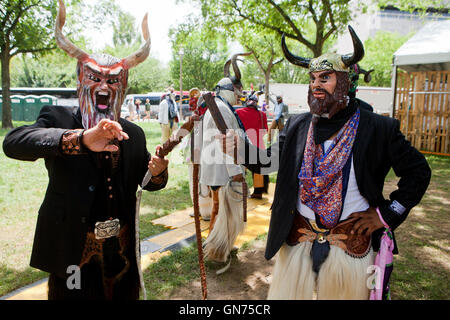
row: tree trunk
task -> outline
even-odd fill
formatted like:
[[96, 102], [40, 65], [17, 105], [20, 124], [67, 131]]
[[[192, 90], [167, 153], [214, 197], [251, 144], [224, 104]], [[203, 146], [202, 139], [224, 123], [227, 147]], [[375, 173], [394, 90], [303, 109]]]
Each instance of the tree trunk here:
[[1, 68], [2, 90], [2, 128], [7, 129], [13, 128], [12, 119], [12, 115], [10, 95], [10, 57], [8, 51], [2, 49], [1, 56]]
[[268, 69], [269, 71], [264, 73], [265, 81], [265, 98], [267, 106], [268, 108], [270, 100], [269, 99], [269, 87], [270, 73], [270, 69]]

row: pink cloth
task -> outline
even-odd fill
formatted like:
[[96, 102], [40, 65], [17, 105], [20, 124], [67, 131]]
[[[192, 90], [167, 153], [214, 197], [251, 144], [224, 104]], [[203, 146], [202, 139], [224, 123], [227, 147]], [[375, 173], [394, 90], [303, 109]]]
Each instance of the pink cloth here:
[[390, 228], [383, 219], [378, 208], [377, 207], [377, 212], [380, 219], [386, 228], [383, 234], [381, 239], [380, 248], [375, 259], [375, 264], [379, 278], [376, 279], [376, 283], [375, 288], [371, 290], [370, 295], [370, 300], [383, 300], [383, 292], [385, 296], [388, 295], [388, 278], [390, 274], [386, 274], [386, 266], [392, 265], [393, 261], [393, 255], [394, 243], [392, 238], [392, 234]]

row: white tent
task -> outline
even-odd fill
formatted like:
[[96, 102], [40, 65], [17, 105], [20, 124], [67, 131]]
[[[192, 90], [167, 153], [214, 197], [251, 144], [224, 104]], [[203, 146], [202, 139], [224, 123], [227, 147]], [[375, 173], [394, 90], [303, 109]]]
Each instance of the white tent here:
[[450, 19], [448, 20], [434, 21], [427, 24], [421, 29], [394, 53], [393, 65], [395, 69], [396, 66], [408, 72], [421, 71], [427, 71], [450, 70]]

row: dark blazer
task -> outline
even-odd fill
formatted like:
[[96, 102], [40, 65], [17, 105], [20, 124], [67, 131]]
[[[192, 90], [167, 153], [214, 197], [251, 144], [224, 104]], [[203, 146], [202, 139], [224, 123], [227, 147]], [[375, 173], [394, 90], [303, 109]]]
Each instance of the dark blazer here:
[[[63, 155], [60, 151], [60, 143], [62, 135], [67, 129], [82, 128], [81, 119], [79, 108], [73, 108], [58, 106], [44, 106], [41, 111], [36, 122], [32, 125], [15, 128], [7, 134], [3, 144], [4, 153], [9, 157], [21, 160], [34, 161], [39, 158], [44, 158], [46, 167], [48, 171], [49, 181], [44, 200], [39, 211], [30, 265], [42, 270], [64, 276], [69, 265], [79, 265], [88, 227], [89, 217], [95, 194], [98, 185], [101, 181], [93, 159], [89, 154], [73, 155]], [[125, 206], [130, 215], [129, 220], [135, 222], [136, 191], [146, 172], [150, 155], [147, 150], [144, 132], [140, 127], [124, 119], [118, 121], [129, 136], [129, 140], [121, 141], [121, 157], [123, 172]], [[167, 181], [167, 177], [162, 185], [155, 185], [150, 182], [147, 186], [146, 190], [158, 190], [164, 187]], [[131, 231], [134, 236], [136, 226], [131, 225]]]
[[[410, 145], [399, 129], [400, 124], [398, 120], [376, 114], [360, 107], [360, 120], [353, 148], [353, 158], [356, 180], [361, 195], [367, 199], [370, 206], [379, 208], [385, 222], [394, 230], [405, 220], [410, 210], [419, 203], [427, 188], [431, 177], [431, 171], [423, 155]], [[298, 176], [303, 157], [307, 134], [312, 117], [310, 112], [290, 117], [279, 136], [279, 141], [267, 150], [267, 154], [260, 154], [260, 158], [267, 158], [274, 159], [273, 155], [278, 154], [279, 158], [277, 178], [265, 256], [267, 260], [273, 257], [287, 238], [290, 231], [294, 216], [299, 192], [299, 183]], [[390, 194], [390, 200], [384, 199], [382, 192], [385, 178], [391, 168], [400, 179], [397, 190]], [[244, 165], [254, 172], [258, 172], [269, 165], [263, 165], [260, 159], [256, 163], [247, 156]], [[407, 209], [404, 213], [399, 214], [390, 209], [390, 205], [395, 199]], [[372, 237], [374, 250], [378, 251], [382, 229], [373, 233]], [[255, 149], [247, 144], [245, 148], [246, 154]], [[398, 252], [396, 245], [394, 253]]]

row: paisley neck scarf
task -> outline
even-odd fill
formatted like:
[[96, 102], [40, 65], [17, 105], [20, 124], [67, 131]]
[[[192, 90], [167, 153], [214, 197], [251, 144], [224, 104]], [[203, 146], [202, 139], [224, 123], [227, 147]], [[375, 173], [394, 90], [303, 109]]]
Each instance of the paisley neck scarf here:
[[332, 228], [338, 223], [343, 205], [342, 193], [343, 183], [343, 177], [342, 170], [348, 159], [351, 154], [359, 122], [360, 113], [358, 108], [353, 115], [341, 129], [326, 152], [321, 144], [316, 145], [314, 141], [314, 125], [311, 123], [308, 133], [305, 150], [300, 172], [298, 177], [300, 182], [300, 193], [301, 201], [315, 212], [319, 216], [321, 224], [327, 228]]

